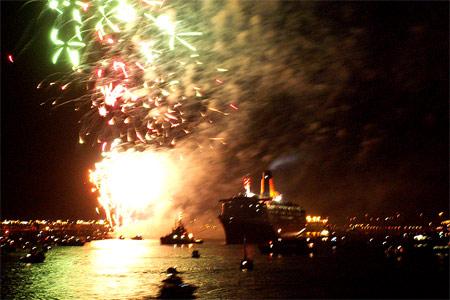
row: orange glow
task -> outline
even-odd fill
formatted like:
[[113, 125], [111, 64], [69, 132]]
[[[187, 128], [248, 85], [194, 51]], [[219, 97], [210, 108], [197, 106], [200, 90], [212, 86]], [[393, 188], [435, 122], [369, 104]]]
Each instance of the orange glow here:
[[[276, 197], [280, 194], [276, 191], [275, 190], [273, 180], [271, 177], [269, 180], [269, 196], [272, 198]], [[261, 181], [261, 194], [264, 194], [265, 190], [264, 181], [264, 177]]]
[[90, 176], [90, 182], [94, 184], [99, 193], [98, 201], [105, 210], [107, 219], [112, 226], [120, 227], [133, 221], [136, 214], [143, 214], [154, 215], [158, 213], [163, 214], [170, 204], [168, 193], [172, 172], [176, 169], [165, 158], [157, 153], [149, 151], [143, 152], [137, 152], [133, 151], [121, 152], [113, 151], [105, 154], [105, 158], [100, 162], [95, 164], [95, 171], [89, 170]]
[[109, 239], [107, 240], [98, 241], [92, 246], [96, 249], [95, 253], [98, 254], [90, 259], [95, 260], [95, 264], [98, 268], [98, 272], [103, 275], [107, 274], [111, 275], [116, 274], [121, 274], [127, 272], [136, 265], [143, 255], [147, 254], [149, 248], [141, 243], [137, 243], [132, 240]]
[[325, 224], [328, 222], [328, 218], [323, 218], [320, 216], [312, 216], [308, 215], [307, 217], [306, 215], [306, 221], [309, 223], [315, 223], [319, 222]]

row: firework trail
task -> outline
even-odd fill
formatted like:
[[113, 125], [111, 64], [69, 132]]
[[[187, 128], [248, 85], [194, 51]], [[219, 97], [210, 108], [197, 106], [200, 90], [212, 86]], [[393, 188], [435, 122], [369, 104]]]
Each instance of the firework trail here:
[[[392, 128], [392, 115], [400, 125], [405, 122], [394, 103], [407, 103], [400, 95], [410, 95], [414, 98], [430, 86], [432, 79], [423, 84], [421, 74], [436, 74], [436, 82], [449, 71], [437, 64], [429, 68], [441, 71], [431, 73], [424, 63], [420, 68], [412, 63], [422, 56], [425, 61], [435, 61], [425, 45], [436, 45], [440, 55], [449, 51], [436, 41], [447, 40], [447, 35], [432, 36], [424, 33], [434, 32], [440, 23], [424, 22], [425, 18], [399, 19], [395, 34], [398, 46], [394, 52], [390, 44], [379, 44], [377, 13], [384, 11], [384, 6], [328, 2], [294, 1], [177, 1], [115, 1], [48, 1], [46, 14], [54, 18], [54, 30], [49, 31], [51, 50], [48, 60], [70, 65], [68, 76], [55, 76], [58, 80], [46, 80], [41, 86], [59, 87], [62, 95], [54, 104], [61, 105], [82, 87], [81, 96], [72, 102], [83, 114], [79, 141], [100, 143], [105, 152], [130, 148], [148, 153], [156, 149], [172, 152], [170, 158], [179, 163], [179, 155], [172, 150], [185, 149], [182, 171], [192, 177], [183, 190], [183, 205], [192, 207], [194, 214], [209, 211], [213, 217], [217, 215], [217, 199], [235, 194], [243, 175], [250, 171], [256, 175], [268, 166], [284, 161], [280, 168], [293, 168], [280, 180], [287, 188], [283, 191], [287, 198], [305, 205], [338, 211], [344, 206], [359, 206], [359, 200], [347, 205], [349, 198], [360, 199], [369, 206], [397, 194], [396, 188], [415, 188], [415, 184], [391, 185], [379, 171], [369, 176], [360, 170], [377, 170], [379, 161], [377, 157], [396, 152], [398, 135]], [[444, 109], [435, 109], [428, 106], [426, 96], [417, 101], [424, 107], [419, 118], [441, 120]], [[392, 90], [393, 85], [399, 91], [394, 95], [377, 94], [374, 90]], [[425, 7], [400, 6], [414, 15]], [[402, 63], [394, 72], [384, 60]], [[403, 171], [401, 167], [392, 171], [392, 176], [399, 179]], [[400, 144], [420, 139], [408, 139], [406, 134]], [[434, 9], [426, 8], [427, 15], [434, 16]], [[198, 157], [189, 156], [193, 149], [199, 153]], [[378, 202], [370, 198], [369, 194], [377, 194]], [[352, 180], [359, 183], [351, 187], [346, 184]], [[386, 160], [385, 166], [398, 165]], [[335, 186], [343, 187], [337, 193]], [[127, 155], [138, 155], [136, 151]]]
[[[202, 36], [202, 32], [188, 29], [193, 23], [193, 18], [185, 14], [189, 22], [178, 21], [175, 0], [169, 4], [164, 1], [140, 0], [77, 1], [51, 0], [46, 4], [46, 11], [54, 20], [49, 34], [52, 48], [50, 59], [54, 64], [64, 64], [71, 71], [55, 80], [45, 79], [37, 88], [42, 88], [46, 85], [60, 87], [60, 98], [52, 102], [55, 107], [73, 102], [78, 110], [86, 111], [80, 121], [79, 143], [90, 141], [101, 144], [104, 160], [96, 165], [96, 170], [90, 170], [90, 181], [97, 187], [92, 190], [100, 194], [98, 199], [111, 225], [118, 226], [129, 223], [143, 211], [164, 198], [171, 198], [166, 194], [161, 197], [161, 186], [170, 184], [164, 181], [165, 172], [170, 168], [167, 162], [163, 165], [157, 158], [159, 154], [148, 151], [160, 148], [173, 148], [178, 141], [182, 140], [211, 114], [228, 115], [224, 110], [212, 107], [203, 95], [211, 86], [215, 88], [223, 84], [223, 80], [213, 74], [222, 74], [228, 70], [220, 66], [207, 71], [199, 49], [193, 45]], [[211, 75], [210, 82], [195, 83], [196, 67]], [[69, 98], [82, 86], [82, 95], [74, 100]], [[210, 141], [225, 144], [222, 137], [210, 137]], [[153, 186], [144, 192], [135, 186], [148, 186], [149, 181]], [[234, 111], [239, 108], [231, 103], [227, 110]], [[139, 184], [140, 178], [146, 178], [146, 183]], [[134, 149], [145, 150], [142, 155]], [[178, 2], [183, 9], [184, 2]]]
[[107, 219], [114, 226], [119, 227], [127, 225], [138, 219], [143, 215], [153, 217], [164, 214], [169, 206], [170, 198], [165, 198], [169, 193], [168, 188], [174, 189], [173, 184], [176, 174], [173, 173], [175, 169], [168, 157], [160, 153], [138, 152], [130, 148], [127, 152], [111, 151], [105, 154], [105, 158], [100, 162], [95, 164], [95, 171], [90, 171], [90, 180], [96, 187], [99, 193], [98, 201], [105, 210]]
[[[53, 103], [57, 106], [68, 103], [67, 99], [82, 86], [81, 96], [72, 101], [83, 114], [79, 142], [100, 143], [106, 158], [91, 173], [91, 179], [100, 195], [99, 201], [105, 210], [111, 223], [117, 225], [129, 222], [145, 205], [141, 203], [128, 206], [124, 197], [116, 196], [113, 181], [114, 175], [109, 172], [120, 159], [109, 152], [129, 149], [143, 149], [149, 156], [153, 156], [152, 150], [159, 148], [198, 148], [207, 159], [191, 159], [191, 165], [203, 166], [195, 174], [197, 182], [186, 186], [198, 186], [188, 193], [202, 199], [210, 199], [212, 195], [206, 195], [218, 178], [224, 181], [235, 180], [234, 176], [268, 163], [286, 151], [296, 151], [324, 138], [330, 132], [319, 129], [328, 120], [316, 121], [317, 115], [314, 111], [334, 90], [333, 86], [341, 86], [346, 79], [341, 76], [329, 76], [320, 82], [314, 79], [318, 70], [331, 68], [329, 62], [321, 57], [328, 57], [332, 51], [349, 51], [340, 45], [328, 44], [325, 39], [303, 34], [302, 29], [294, 20], [309, 20], [311, 8], [297, 9], [291, 13], [282, 13], [290, 5], [275, 1], [228, 1], [217, 3], [210, 1], [134, 1], [116, 0], [83, 2], [82, 1], [48, 1], [46, 13], [53, 17], [54, 25], [49, 34], [52, 51], [48, 57], [52, 62], [70, 67], [69, 74], [45, 82], [51, 86], [60, 88], [61, 98]], [[131, 164], [123, 174], [140, 174], [141, 165]], [[227, 153], [204, 154], [217, 145], [226, 147]], [[276, 25], [282, 15], [286, 16], [285, 29]], [[124, 179], [122, 183], [131, 193], [132, 183]], [[319, 58], [310, 63], [307, 59], [313, 52]], [[215, 158], [221, 156], [231, 158], [227, 164]], [[340, 71], [343, 67], [343, 61], [331, 66]], [[135, 150], [123, 154], [132, 157], [140, 155]], [[232, 122], [223, 118], [232, 113], [236, 115]], [[157, 198], [139, 197], [146, 200], [149, 205]], [[189, 143], [187, 138], [195, 131], [195, 138]], [[156, 168], [148, 167], [147, 173], [155, 172]], [[171, 194], [159, 197], [170, 199]], [[302, 45], [299, 52], [295, 45]], [[295, 28], [291, 33], [286, 28]], [[208, 43], [199, 43], [208, 38]]]
[[[52, 14], [55, 22], [49, 36], [52, 43], [51, 62], [69, 64], [72, 70], [70, 74], [50, 83], [59, 86], [63, 93], [69, 94], [82, 83], [84, 90], [83, 95], [74, 101], [78, 111], [86, 106], [87, 111], [81, 120], [82, 126], [79, 140], [81, 144], [89, 139], [102, 144], [103, 150], [107, 151], [111, 149], [112, 142], [118, 139], [131, 145], [141, 144], [163, 146], [172, 146], [190, 132], [195, 122], [204, 117], [208, 109], [203, 103], [203, 87], [190, 80], [182, 80], [181, 75], [202, 64], [200, 52], [193, 43], [202, 36], [202, 32], [189, 30], [188, 25], [176, 19], [176, 11], [173, 4], [169, 7], [165, 1], [145, 1], [117, 0], [84, 2], [80, 1], [50, 0], [47, 5], [48, 13]], [[67, 98], [61, 97], [62, 101], [54, 101], [54, 105], [60, 105], [67, 102]], [[210, 80], [218, 84], [224, 83], [218, 77]], [[216, 68], [216, 74], [227, 70], [222, 68]]]

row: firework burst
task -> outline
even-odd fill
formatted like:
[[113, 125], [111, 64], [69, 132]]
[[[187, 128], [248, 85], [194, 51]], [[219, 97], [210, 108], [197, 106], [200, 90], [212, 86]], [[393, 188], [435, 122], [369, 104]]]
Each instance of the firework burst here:
[[[115, 0], [82, 2], [84, 1], [50, 0], [46, 6], [55, 21], [50, 33], [52, 49], [50, 58], [53, 63], [65, 63], [71, 66], [70, 74], [50, 83], [61, 87], [63, 93], [69, 94], [82, 83], [84, 91], [83, 95], [74, 102], [77, 106], [76, 110], [87, 110], [81, 120], [80, 143], [90, 140], [103, 144], [105, 150], [111, 149], [112, 142], [117, 139], [132, 145], [139, 144], [163, 146], [172, 146], [189, 133], [196, 122], [206, 115], [200, 113], [208, 108], [203, 103], [203, 88], [189, 80], [182, 80], [181, 75], [189, 71], [192, 65], [204, 64], [199, 59], [200, 55], [194, 43], [203, 33], [196, 31], [190, 31], [187, 24], [176, 20], [176, 10], [163, 1], [137, 1]], [[61, 96], [61, 100], [52, 102], [56, 105], [67, 103], [67, 97]], [[216, 72], [223, 69], [215, 68]]]
[[[107, 219], [114, 226], [122, 226], [137, 218], [144, 211], [153, 213], [168, 206], [169, 195], [165, 189], [176, 176], [168, 174], [175, 169], [154, 150], [163, 147], [174, 147], [177, 142], [185, 138], [211, 112], [226, 113], [208, 106], [204, 96], [205, 89], [191, 78], [193, 66], [201, 65], [200, 52], [193, 44], [202, 36], [202, 32], [187, 29], [192, 25], [176, 20], [176, 10], [163, 1], [112, 0], [100, 1], [50, 0], [46, 7], [54, 22], [50, 32], [51, 52], [49, 59], [55, 64], [63, 64], [70, 67], [70, 72], [56, 80], [47, 80], [49, 86], [60, 86], [61, 97], [53, 103], [56, 107], [70, 102], [76, 104], [76, 110], [85, 111], [80, 121], [79, 143], [90, 141], [101, 144], [104, 160], [96, 164], [95, 170], [90, 170], [90, 180], [96, 187], [92, 190], [99, 193], [98, 201], [105, 210]], [[69, 99], [82, 86], [82, 96], [75, 99]], [[210, 84], [224, 83], [213, 75]], [[216, 66], [211, 73], [228, 71]], [[146, 151], [138, 152], [138, 148]], [[38, 88], [46, 84], [41, 83]]]
[[98, 191], [99, 195], [98, 200], [100, 204], [104, 209], [108, 220], [112, 226], [120, 227], [128, 224], [144, 215], [147, 217], [152, 217], [159, 213], [166, 211], [170, 205], [170, 194], [168, 190], [172, 183], [171, 179], [175, 176], [173, 173], [175, 169], [168, 157], [156, 152], [138, 152], [131, 148], [127, 151], [121, 152], [115, 150], [105, 153], [105, 158], [100, 162], [95, 164], [95, 170], [89, 170], [90, 180], [96, 187], [93, 192]]

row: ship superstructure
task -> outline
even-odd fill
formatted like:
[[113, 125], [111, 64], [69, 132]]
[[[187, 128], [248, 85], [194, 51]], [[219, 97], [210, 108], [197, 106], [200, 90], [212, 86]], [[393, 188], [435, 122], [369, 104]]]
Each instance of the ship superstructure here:
[[199, 239], [194, 239], [193, 234], [188, 232], [185, 228], [182, 222], [182, 215], [180, 211], [179, 215], [178, 220], [175, 224], [176, 225], [172, 228], [172, 232], [163, 237], [160, 238], [160, 240], [161, 244], [165, 245], [170, 244], [170, 245], [179, 244], [192, 244], [196, 243], [199, 244], [203, 243], [203, 240]]
[[305, 211], [298, 205], [285, 200], [275, 191], [272, 176], [270, 171], [264, 171], [261, 183], [261, 191], [260, 195], [251, 193], [250, 188], [250, 178], [246, 177], [244, 180], [245, 193], [228, 199], [219, 200], [222, 204], [222, 210], [219, 218], [223, 226], [225, 232], [227, 244], [238, 244], [243, 243], [245, 237], [248, 243], [264, 243], [281, 237], [294, 236], [300, 234], [305, 227], [306, 222], [305, 215]]

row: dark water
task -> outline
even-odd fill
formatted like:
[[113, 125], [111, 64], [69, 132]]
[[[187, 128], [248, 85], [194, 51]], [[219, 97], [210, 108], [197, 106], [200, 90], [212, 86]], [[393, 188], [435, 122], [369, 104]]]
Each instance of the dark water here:
[[[55, 246], [47, 255], [46, 261], [41, 264], [24, 264], [17, 261], [26, 252], [18, 252], [10, 254], [2, 253], [1, 299], [152, 299], [158, 295], [161, 280], [165, 278], [164, 272], [168, 267], [176, 265], [185, 282], [198, 286], [196, 293], [198, 299], [255, 299], [350, 298], [448, 298], [448, 267], [433, 259], [406, 263], [399, 261], [391, 261], [379, 253], [374, 253], [355, 248], [337, 252], [328, 251], [311, 256], [307, 255], [287, 256], [271, 256], [260, 254], [256, 247], [249, 245], [249, 253], [254, 259], [254, 271], [240, 272], [239, 264], [243, 254], [243, 245], [224, 245], [223, 241], [207, 241], [203, 244], [184, 248], [160, 245], [158, 240], [115, 240], [93, 241], [82, 247], [73, 247]], [[201, 256], [198, 260], [191, 258], [192, 249], [199, 249]]]

